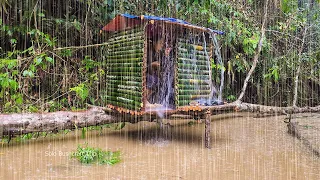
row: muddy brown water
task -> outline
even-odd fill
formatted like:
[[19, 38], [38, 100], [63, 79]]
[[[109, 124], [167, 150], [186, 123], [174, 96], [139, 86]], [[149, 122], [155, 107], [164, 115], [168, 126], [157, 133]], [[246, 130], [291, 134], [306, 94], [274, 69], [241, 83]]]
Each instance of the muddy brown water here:
[[[188, 125], [189, 120], [181, 120], [169, 121], [173, 126], [169, 128], [166, 135], [159, 136], [158, 124], [149, 122], [142, 122], [135, 124], [128, 124], [120, 131], [105, 129], [101, 134], [97, 131], [90, 131], [85, 139], [81, 139], [81, 132], [71, 132], [66, 135], [59, 135], [55, 137], [49, 137], [6, 145], [0, 145], [0, 179], [198, 179], [266, 179], [270, 180], [277, 179], [320, 179], [320, 160], [298, 140], [287, 134], [287, 128], [283, 121], [284, 116], [261, 118], [252, 118], [250, 114], [244, 113], [240, 114], [226, 114], [212, 117], [212, 149], [203, 149], [204, 124]], [[114, 166], [102, 165], [83, 165], [70, 157], [70, 152], [75, 151], [78, 145], [86, 142], [93, 147], [111, 150], [120, 150], [122, 154], [122, 161]]]

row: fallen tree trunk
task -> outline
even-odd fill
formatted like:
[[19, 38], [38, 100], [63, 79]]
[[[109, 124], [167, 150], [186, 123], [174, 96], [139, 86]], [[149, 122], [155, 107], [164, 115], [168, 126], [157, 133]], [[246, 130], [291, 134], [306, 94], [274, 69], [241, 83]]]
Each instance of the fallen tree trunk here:
[[91, 108], [85, 111], [73, 112], [67, 111], [63, 111], [48, 113], [34, 113], [12, 114], [0, 114], [0, 136], [8, 136], [10, 137], [29, 133], [40, 132], [58, 132], [59, 130], [81, 128], [83, 127], [100, 125], [110, 123], [118, 122], [116, 118], [106, 114], [103, 108]]
[[268, 106], [244, 103], [231, 103], [229, 104], [214, 106], [199, 106], [196, 112], [193, 108], [187, 110], [183, 108], [181, 109], [166, 111], [158, 111], [147, 112], [142, 116], [133, 116], [125, 113], [119, 114], [120, 113], [113, 114], [111, 110], [106, 108], [93, 106], [89, 106], [90, 108], [85, 111], [72, 112], [68, 111], [63, 111], [48, 113], [34, 113], [12, 114], [0, 114], [0, 136], [7, 136], [11, 137], [28, 133], [43, 132], [57, 132], [60, 130], [81, 128], [84, 127], [101, 125], [110, 123], [127, 122], [135, 123], [141, 121], [150, 121], [156, 118], [160, 115], [167, 118], [175, 114], [194, 114], [201, 115], [208, 110], [212, 112], [212, 114], [217, 114], [229, 111], [244, 111], [255, 112], [263, 114], [288, 114], [308, 112], [320, 112], [320, 106], [314, 107], [295, 108], [293, 107], [280, 107]]
[[281, 107], [271, 106], [259, 105], [255, 104], [241, 103], [242, 104], [237, 104], [237, 106], [236, 108], [240, 111], [244, 111], [257, 112], [263, 114], [263, 113], [270, 114], [281, 114], [283, 115], [300, 113], [311, 112], [319, 112], [320, 110], [320, 106], [310, 107], [301, 107], [303, 108], [295, 107]]

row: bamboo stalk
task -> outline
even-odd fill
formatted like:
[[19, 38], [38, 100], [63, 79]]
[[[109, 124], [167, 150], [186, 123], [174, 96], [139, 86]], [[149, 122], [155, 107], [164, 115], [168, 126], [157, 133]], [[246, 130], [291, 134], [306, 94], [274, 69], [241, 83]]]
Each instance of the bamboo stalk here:
[[111, 97], [123, 97], [129, 99], [131, 99], [137, 102], [142, 102], [142, 98], [141, 94], [137, 96], [136, 95], [128, 94], [121, 93], [112, 91], [108, 91], [106, 97], [110, 96]]
[[108, 67], [115, 67], [113, 66], [118, 67], [120, 66], [125, 67], [138, 67], [142, 66], [143, 62], [131, 62], [129, 63], [111, 63], [107, 64], [110, 66]]
[[131, 40], [126, 42], [123, 42], [119, 44], [120, 43], [114, 44], [108, 44], [107, 48], [108, 47], [110, 49], [116, 48], [119, 47], [126, 47], [124, 46], [128, 47], [129, 45], [129, 47], [133, 45], [142, 45], [144, 41], [143, 39], [139, 39], [137, 40], [133, 40], [135, 41]]
[[106, 73], [109, 75], [124, 76], [141, 76], [142, 74], [142, 72], [124, 72], [126, 71], [120, 72], [114, 72], [110, 71]]
[[178, 68], [178, 74], [181, 73], [189, 73], [198, 74], [209, 75], [209, 71], [201, 70], [202, 71], [194, 70], [186, 69]]
[[143, 44], [141, 43], [137, 43], [139, 44], [127, 45], [127, 46], [111, 47], [109, 45], [109, 47], [107, 51], [108, 53], [112, 51], [113, 50], [117, 50], [117, 52], [122, 52], [124, 53], [128, 51], [126, 50], [130, 50], [141, 49], [143, 48]]
[[116, 55], [113, 55], [113, 57], [110, 53], [108, 56], [105, 57], [109, 60], [120, 59], [136, 58], [142, 58], [143, 55], [142, 50], [140, 53], [136, 52], [138, 53], [131, 54], [127, 53], [129, 54], [118, 55], [120, 54]]
[[[189, 89], [190, 90], [197, 88], [192, 84], [193, 85], [181, 84], [177, 84], [177, 89], [179, 89], [184, 90], [182, 89], [187, 90]], [[210, 90], [210, 86], [208, 85], [200, 85], [200, 88], [203, 90]]]
[[[190, 44], [186, 43], [178, 43], [178, 47], [181, 48], [189, 49], [191, 48], [195, 50], [196, 51], [200, 51], [200, 52], [204, 50], [204, 49], [203, 45]], [[207, 51], [211, 50], [210, 49], [210, 47], [206, 47]]]
[[202, 65], [209, 65], [209, 61], [206, 59], [204, 58], [206, 57], [200, 58], [196, 56], [196, 57], [194, 60], [191, 56], [187, 56], [185, 55], [183, 56], [178, 56], [178, 58], [177, 58], [179, 63], [181, 62], [185, 62], [187, 61], [189, 63], [194, 63]]
[[113, 45], [123, 43], [132, 42], [138, 40], [143, 40], [143, 37], [139, 36], [138, 37], [134, 37], [130, 38], [117, 40], [118, 41], [107, 42], [108, 45]]
[[181, 79], [194, 79], [205, 80], [209, 80], [210, 78], [210, 76], [208, 75], [191, 74], [187, 74], [179, 73], [178, 78]]
[[140, 72], [142, 71], [142, 67], [109, 67], [108, 70], [110, 72], [132, 72], [130, 73], [135, 72]]
[[139, 109], [142, 105], [141, 100], [140, 102], [134, 101], [134, 100], [119, 96], [118, 97], [110, 96], [106, 96], [106, 99], [111, 101], [120, 102], [124, 104], [126, 104], [131, 105], [135, 107], [139, 107]]
[[129, 81], [117, 80], [109, 80], [107, 81], [111, 84], [121, 84], [122, 83], [127, 85], [142, 86], [142, 82], [133, 81]]
[[110, 92], [115, 92], [127, 94], [138, 96], [142, 96], [142, 92], [140, 91], [136, 91], [124, 89], [120, 89], [115, 87], [107, 87], [107, 93]]
[[109, 49], [107, 54], [110, 56], [122, 55], [123, 57], [123, 55], [132, 54], [139, 54], [143, 52], [143, 49], [141, 48], [132, 49], [127, 47], [127, 50], [119, 50], [118, 48], [110, 49]]
[[122, 59], [109, 59], [107, 63], [107, 64], [120, 63], [137, 63], [142, 62], [142, 58], [126, 58]]
[[[137, 91], [141, 91], [142, 89], [142, 87], [140, 86], [132, 86], [120, 84], [112, 84], [109, 82], [106, 84], [109, 85], [114, 88], [126, 90]], [[116, 85], [116, 87], [113, 86]]]
[[142, 26], [138, 26], [138, 28], [134, 28], [120, 31], [114, 33], [109, 37], [111, 38], [127, 34], [131, 34], [137, 32], [143, 32], [142, 28], [140, 27]]
[[142, 81], [142, 77], [138, 76], [139, 77], [133, 76], [119, 76], [111, 75], [107, 75], [106, 78], [110, 80], [110, 79], [115, 80], [122, 80], [133, 81], [137, 81], [141, 82]]
[[179, 90], [179, 95], [208, 95], [210, 94], [210, 90], [199, 90], [201, 89], [197, 90], [191, 90], [179, 89], [178, 92]]
[[122, 35], [117, 36], [109, 38], [108, 40], [109, 42], [113, 42], [118, 40], [125, 39], [133, 37], [142, 37], [143, 33], [141, 30], [140, 32], [136, 32], [128, 34]]
[[137, 39], [139, 40], [131, 41], [133, 40], [125, 42], [124, 42], [117, 44], [112, 44], [111, 46], [109, 43], [107, 47], [110, 49], [119, 48], [126, 47], [130, 47], [136, 45], [141, 45], [139, 46], [143, 45], [143, 41], [145, 40], [142, 39]]
[[178, 67], [180, 68], [187, 69], [193, 69], [206, 70], [210, 68], [209, 66], [205, 65], [200, 65], [190, 64], [182, 63], [178, 63]]
[[[189, 53], [190, 54], [191, 53], [190, 50], [184, 47], [178, 47], [178, 52], [183, 53]], [[193, 54], [194, 53], [197, 55], [204, 55], [204, 53], [205, 52], [201, 51], [194, 50]], [[208, 52], [210, 49], [207, 49]]]

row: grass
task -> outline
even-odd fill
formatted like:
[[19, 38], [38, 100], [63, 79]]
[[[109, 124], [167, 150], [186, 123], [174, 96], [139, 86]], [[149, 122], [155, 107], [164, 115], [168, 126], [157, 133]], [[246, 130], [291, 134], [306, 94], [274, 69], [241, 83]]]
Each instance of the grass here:
[[120, 156], [120, 151], [114, 151], [116, 152], [109, 151], [105, 151], [98, 148], [89, 147], [87, 144], [85, 147], [83, 147], [79, 145], [76, 151], [72, 153], [71, 157], [76, 159], [80, 161], [81, 163], [86, 164], [94, 164], [92, 163], [100, 164], [104, 164], [113, 165], [118, 163], [121, 161]]

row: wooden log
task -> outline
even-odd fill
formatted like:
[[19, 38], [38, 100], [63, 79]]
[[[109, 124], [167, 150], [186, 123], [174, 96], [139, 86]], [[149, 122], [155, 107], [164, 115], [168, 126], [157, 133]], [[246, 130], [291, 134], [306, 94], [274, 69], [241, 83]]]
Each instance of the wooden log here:
[[[36, 132], [55, 132], [59, 130], [80, 128], [89, 126], [93, 126], [117, 122], [138, 122], [143, 118], [137, 119], [134, 115], [133, 117], [125, 116], [122, 119], [120, 115], [112, 116], [106, 114], [104, 108], [92, 108], [85, 111], [71, 112], [62, 111], [50, 113], [34, 113], [12, 114], [0, 114], [0, 135], [11, 136], [19, 135]], [[228, 104], [215, 106], [197, 106], [202, 110], [198, 113], [207, 112], [208, 109], [212, 114], [221, 113], [231, 110], [240, 111], [248, 111], [273, 112], [277, 112], [280, 114], [294, 113], [311, 112], [320, 112], [320, 106], [312, 107], [295, 108], [291, 107], [277, 107], [243, 103], [232, 103]], [[173, 114], [189, 114], [185, 108], [190, 106], [181, 106], [175, 110], [165, 111], [164, 116], [166, 117]], [[149, 114], [157, 114], [157, 111], [144, 113], [146, 118], [150, 117]], [[143, 115], [140, 111], [135, 115]]]
[[80, 128], [90, 126], [95, 126], [110, 123], [118, 122], [120, 119], [110, 116], [105, 113], [104, 108], [90, 108], [89, 110], [83, 111], [74, 112], [66, 111], [61, 111], [50, 113], [34, 113], [12, 114], [0, 114], [0, 128], [2, 129], [2, 133], [0, 135], [12, 137], [13, 136], [37, 132], [56, 132], [60, 130]]

